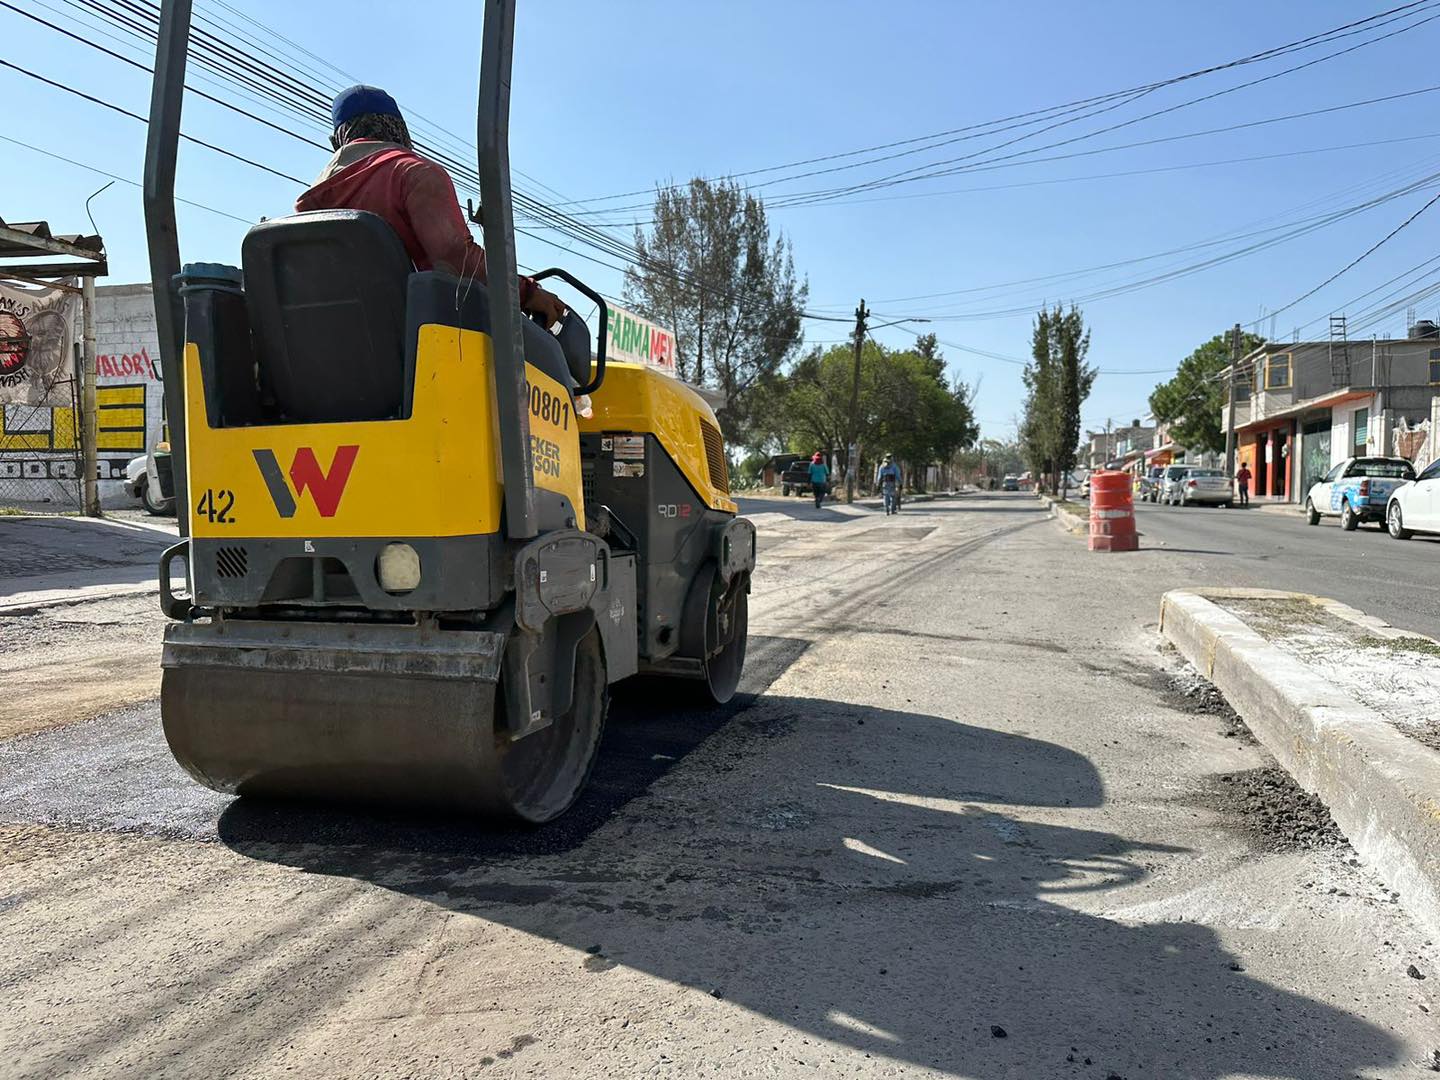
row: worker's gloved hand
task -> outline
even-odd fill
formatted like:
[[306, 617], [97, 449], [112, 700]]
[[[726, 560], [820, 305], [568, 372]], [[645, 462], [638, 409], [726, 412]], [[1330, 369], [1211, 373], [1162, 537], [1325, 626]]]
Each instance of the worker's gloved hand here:
[[565, 315], [566, 307], [558, 297], [536, 285], [524, 309], [529, 313], [540, 316], [544, 326], [549, 329]]

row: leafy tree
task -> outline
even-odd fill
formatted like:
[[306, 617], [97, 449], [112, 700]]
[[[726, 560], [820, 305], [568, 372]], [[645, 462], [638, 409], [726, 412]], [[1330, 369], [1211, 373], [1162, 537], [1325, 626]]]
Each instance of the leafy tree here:
[[933, 334], [919, 338], [916, 349], [888, 353], [878, 390], [881, 397], [876, 406], [881, 419], [870, 439], [883, 452], [891, 452], [903, 464], [915, 487], [923, 487], [924, 465], [947, 461], [955, 451], [972, 444], [979, 435], [965, 383], [947, 384], [944, 359], [935, 351]]
[[1050, 351], [1049, 312], [1043, 311], [1037, 315], [1032, 332], [1032, 359], [1022, 373], [1026, 394], [1019, 434], [1023, 454], [1030, 470], [1042, 486], [1050, 474], [1054, 453], [1055, 433], [1058, 427], [1057, 384], [1054, 361]]
[[[1225, 448], [1224, 412], [1228, 382], [1219, 376], [1231, 362], [1230, 333], [1221, 333], [1198, 347], [1182, 361], [1171, 379], [1156, 386], [1149, 399], [1151, 410], [1157, 421], [1169, 424], [1172, 440], [1190, 450], [1218, 452]], [[1245, 332], [1242, 342], [1242, 356], [1264, 344], [1265, 338]]]
[[917, 336], [914, 352], [924, 360], [926, 368], [938, 382], [945, 383], [945, 361], [939, 350], [939, 342], [934, 332]]
[[1022, 452], [1038, 482], [1050, 491], [1059, 493], [1063, 479], [1074, 468], [1080, 432], [1080, 408], [1092, 388], [1096, 372], [1085, 364], [1091, 338], [1078, 308], [1072, 306], [1067, 312], [1057, 305], [1054, 309], [1043, 309], [1037, 314], [1032, 332], [1032, 359], [1022, 374], [1027, 392], [1019, 434]]
[[1058, 305], [1051, 314], [1050, 327], [1052, 346], [1059, 362], [1058, 429], [1053, 465], [1052, 490], [1057, 489], [1064, 495], [1069, 476], [1076, 464], [1081, 427], [1081, 406], [1091, 391], [1097, 372], [1085, 364], [1090, 342], [1090, 335], [1079, 309], [1073, 306], [1063, 314]]
[[[955, 450], [972, 443], [979, 433], [968, 400], [968, 389], [962, 382], [951, 386], [945, 382], [943, 358], [937, 371], [932, 359], [919, 350], [891, 351], [867, 340], [862, 349], [857, 438], [869, 456], [890, 451], [917, 477], [919, 466], [948, 459]], [[854, 360], [853, 345], [837, 345], [825, 350], [813, 349], [800, 358], [787, 373], [766, 386], [757, 399], [756, 429], [773, 442], [802, 453], [834, 447], [842, 452], [841, 468], [848, 468], [849, 461], [844, 461]], [[864, 481], [868, 476], [863, 468], [856, 474]]]
[[624, 301], [642, 315], [675, 330], [678, 371], [681, 378], [722, 390], [727, 403], [717, 412], [728, 437], [742, 443], [751, 435], [756, 388], [775, 375], [801, 344], [801, 313], [808, 295], [808, 283], [796, 277], [790, 243], [782, 233], [772, 238], [763, 202], [734, 183], [696, 178], [686, 185], [657, 189], [650, 232], [637, 228], [634, 242], [638, 258], [625, 270]]

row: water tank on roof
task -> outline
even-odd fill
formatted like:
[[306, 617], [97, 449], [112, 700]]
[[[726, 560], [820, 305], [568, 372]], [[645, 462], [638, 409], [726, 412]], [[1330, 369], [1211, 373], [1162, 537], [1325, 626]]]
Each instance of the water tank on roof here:
[[1419, 320], [1414, 325], [1410, 335], [1412, 339], [1433, 339], [1440, 338], [1440, 328], [1432, 320]]

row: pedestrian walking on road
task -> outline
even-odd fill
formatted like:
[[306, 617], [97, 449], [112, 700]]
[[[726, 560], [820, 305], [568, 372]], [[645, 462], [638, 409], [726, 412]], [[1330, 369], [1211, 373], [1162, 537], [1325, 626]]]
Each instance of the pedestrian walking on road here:
[[1249, 499], [1249, 487], [1252, 475], [1247, 465], [1242, 463], [1235, 477], [1238, 488], [1239, 505], [1248, 507]]
[[890, 515], [899, 512], [901, 473], [891, 454], [886, 454], [877, 474], [877, 482], [882, 491], [885, 514]]
[[828, 491], [829, 469], [825, 463], [822, 453], [817, 452], [813, 455], [809, 470], [809, 477], [815, 500], [816, 509], [820, 508]]

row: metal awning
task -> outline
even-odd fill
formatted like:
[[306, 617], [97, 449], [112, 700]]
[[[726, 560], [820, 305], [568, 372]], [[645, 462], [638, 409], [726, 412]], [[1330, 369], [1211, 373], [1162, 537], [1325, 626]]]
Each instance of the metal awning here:
[[[107, 276], [108, 270], [103, 239], [97, 235], [73, 234], [55, 234], [46, 221], [8, 223], [0, 218], [0, 278], [31, 280], [38, 278]], [[65, 256], [74, 261], [50, 261], [56, 256]]]

